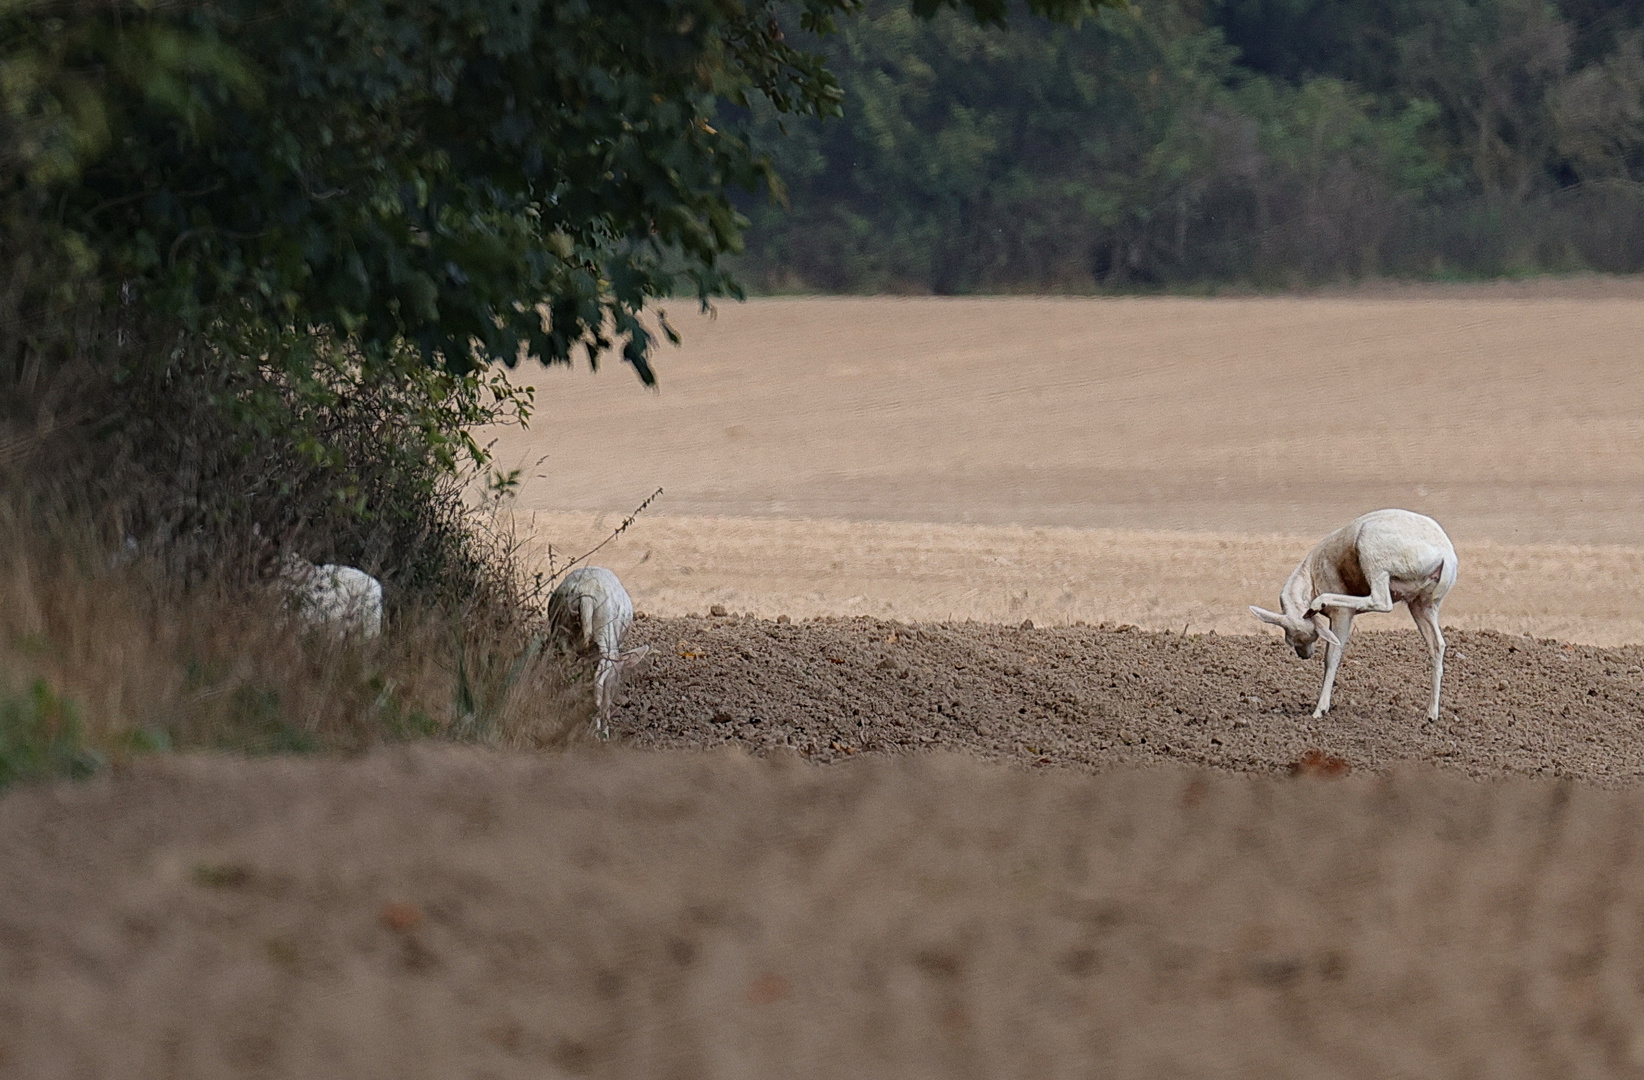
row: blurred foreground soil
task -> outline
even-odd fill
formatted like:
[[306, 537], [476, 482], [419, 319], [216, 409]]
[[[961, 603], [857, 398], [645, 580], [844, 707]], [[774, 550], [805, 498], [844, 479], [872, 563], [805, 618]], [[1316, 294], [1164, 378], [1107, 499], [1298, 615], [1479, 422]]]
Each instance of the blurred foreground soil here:
[[1608, 650], [1488, 633], [1453, 633], [1447, 712], [1437, 725], [1420, 719], [1422, 660], [1413, 631], [1356, 639], [1332, 716], [1307, 719], [1319, 671], [1268, 641], [1077, 627], [1048, 630], [836, 620], [785, 624], [733, 618], [642, 619], [635, 631], [661, 653], [626, 692], [615, 745], [541, 756], [419, 745], [351, 759], [158, 756], [88, 782], [13, 788], [0, 802], [0, 1077], [854, 1077], [1559, 1077], [1644, 1075], [1644, 756], [1639, 648]]
[[1028, 771], [943, 754], [859, 760], [824, 768], [717, 753], [582, 752], [545, 758], [426, 747], [353, 760], [157, 758], [116, 777], [10, 792], [0, 810], [0, 1077], [1433, 1077], [1628, 1076], [1643, 1073], [1644, 793], [1547, 779], [1478, 783], [1427, 769], [1337, 779], [1249, 777], [1172, 768]]

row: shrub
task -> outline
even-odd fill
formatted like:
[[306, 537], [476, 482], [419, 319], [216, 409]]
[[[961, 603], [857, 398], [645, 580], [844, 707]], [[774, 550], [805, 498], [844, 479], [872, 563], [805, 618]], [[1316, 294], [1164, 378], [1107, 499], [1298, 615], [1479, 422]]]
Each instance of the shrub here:
[[44, 679], [35, 679], [25, 693], [10, 693], [0, 686], [0, 789], [16, 781], [62, 776], [77, 778], [89, 775], [103, 764], [102, 756], [85, 746], [80, 721], [73, 705], [54, 694]]
[[[37, 520], [0, 519], [0, 686], [31, 686], [24, 697], [6, 697], [1, 751], [14, 778], [86, 774], [101, 761], [118, 761], [138, 751], [176, 746], [259, 753], [362, 749], [427, 736], [513, 747], [555, 747], [574, 739], [593, 709], [586, 681], [541, 647], [544, 629], [533, 608], [518, 602], [523, 590], [502, 585], [460, 603], [403, 605], [378, 639], [365, 641], [300, 626], [277, 591], [231, 574], [202, 574], [182, 583], [160, 562], [141, 558], [113, 568], [94, 539], [66, 525], [45, 538]], [[514, 572], [510, 548], [482, 553], [492, 575]]]

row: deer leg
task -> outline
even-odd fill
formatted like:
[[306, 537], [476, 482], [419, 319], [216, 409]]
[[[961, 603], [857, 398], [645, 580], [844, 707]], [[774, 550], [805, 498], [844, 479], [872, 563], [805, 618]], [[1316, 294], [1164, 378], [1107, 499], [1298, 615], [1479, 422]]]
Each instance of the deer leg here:
[[1309, 605], [1308, 614], [1328, 608], [1342, 609], [1356, 613], [1369, 612], [1392, 612], [1395, 602], [1392, 596], [1390, 575], [1384, 571], [1375, 574], [1370, 578], [1371, 593], [1367, 596], [1355, 596], [1333, 593], [1324, 593], [1314, 598]]
[[1440, 698], [1446, 645], [1443, 637], [1439, 619], [1439, 604], [1425, 599], [1412, 599], [1406, 603], [1413, 618], [1428, 647], [1432, 676], [1432, 687], [1427, 716], [1430, 721], [1437, 720], [1440, 714]]
[[1330, 613], [1331, 629], [1339, 641], [1339, 645], [1326, 643], [1324, 680], [1319, 699], [1313, 715], [1316, 719], [1323, 716], [1330, 710], [1334, 682], [1343, 654], [1350, 638], [1354, 612], [1348, 609], [1336, 608]]
[[609, 739], [609, 717], [616, 688], [617, 671], [614, 662], [608, 658], [602, 657], [596, 662], [594, 683], [595, 699], [595, 734], [601, 739]]
[[595, 647], [597, 640], [594, 623], [597, 609], [597, 605], [593, 597], [588, 595], [582, 595], [577, 598], [577, 604], [581, 649], [585, 652], [590, 651]]

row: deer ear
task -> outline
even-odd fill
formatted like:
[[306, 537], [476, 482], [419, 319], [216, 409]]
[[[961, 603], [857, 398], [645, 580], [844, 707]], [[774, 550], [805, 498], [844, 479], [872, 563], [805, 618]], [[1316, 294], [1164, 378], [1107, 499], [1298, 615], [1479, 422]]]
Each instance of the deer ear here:
[[1318, 627], [1320, 638], [1329, 644], [1340, 647], [1342, 642], [1333, 631], [1324, 617], [1319, 616], [1315, 618], [1315, 622]]
[[1248, 608], [1254, 616], [1264, 623], [1283, 627], [1285, 623], [1284, 617], [1277, 613], [1252, 605]]

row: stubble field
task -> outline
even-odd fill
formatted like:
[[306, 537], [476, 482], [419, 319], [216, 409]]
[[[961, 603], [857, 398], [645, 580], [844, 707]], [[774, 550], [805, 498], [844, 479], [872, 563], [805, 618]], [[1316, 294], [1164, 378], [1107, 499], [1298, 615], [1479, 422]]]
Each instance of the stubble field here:
[[[499, 463], [522, 466], [521, 531], [564, 555], [584, 552], [658, 486], [665, 493], [630, 531], [599, 554], [653, 614], [684, 615], [717, 604], [770, 617], [854, 614], [912, 620], [1127, 622], [1150, 628], [1252, 632], [1246, 604], [1271, 603], [1284, 576], [1317, 537], [1365, 510], [1394, 505], [1434, 515], [1460, 551], [1462, 575], [1444, 610], [1449, 624], [1601, 644], [1644, 641], [1644, 381], [1637, 377], [1644, 331], [1644, 283], [1585, 282], [1390, 290], [1334, 296], [1227, 299], [768, 299], [722, 308], [714, 319], [673, 313], [687, 344], [660, 357], [661, 391], [647, 394], [624, 369], [535, 372], [543, 416], [528, 430], [496, 433]], [[1367, 628], [1407, 626], [1403, 613], [1365, 620]]]

